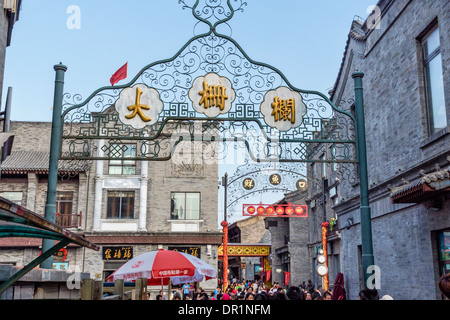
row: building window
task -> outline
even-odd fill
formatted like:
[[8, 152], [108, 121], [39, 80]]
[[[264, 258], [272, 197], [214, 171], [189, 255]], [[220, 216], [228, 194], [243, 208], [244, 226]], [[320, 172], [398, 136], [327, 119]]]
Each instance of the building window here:
[[126, 158], [132, 158], [136, 157], [136, 144], [112, 144], [110, 150], [111, 148], [111, 156], [114, 158], [122, 158], [124, 159], [112, 160], [109, 161], [109, 174], [114, 175], [136, 175], [136, 160], [126, 160]]
[[447, 127], [447, 117], [445, 104], [442, 59], [440, 43], [439, 28], [435, 27], [424, 37], [422, 42], [424, 59], [424, 64], [426, 84], [426, 90], [428, 111], [429, 133], [433, 134]]
[[134, 205], [135, 195], [134, 191], [128, 192], [130, 191], [111, 191], [107, 193], [107, 219], [134, 219]]
[[171, 192], [171, 219], [176, 220], [200, 220], [200, 193], [187, 193]]
[[0, 192], [0, 196], [9, 200], [19, 205], [22, 205], [22, 197], [23, 193], [21, 192]]
[[65, 215], [69, 215], [72, 214], [73, 195], [72, 192], [59, 192], [57, 193], [56, 204], [56, 210], [57, 214]]

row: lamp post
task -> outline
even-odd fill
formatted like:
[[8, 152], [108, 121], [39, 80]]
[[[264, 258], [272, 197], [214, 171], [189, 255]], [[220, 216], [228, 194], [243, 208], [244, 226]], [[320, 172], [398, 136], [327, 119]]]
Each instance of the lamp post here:
[[[64, 77], [67, 67], [61, 63], [54, 66], [54, 69], [56, 73], [55, 78], [54, 100], [53, 107], [51, 138], [50, 148], [49, 167], [47, 193], [47, 200], [45, 208], [45, 218], [51, 222], [55, 222], [56, 214], [56, 193], [58, 170], [58, 161], [61, 150], [62, 130], [63, 125], [62, 120], [62, 103], [64, 91]], [[53, 246], [54, 240], [50, 239], [43, 239], [42, 246], [42, 252], [45, 252]], [[46, 269], [52, 269], [53, 261], [53, 257], [50, 257], [40, 264], [41, 268]]]
[[374, 260], [372, 239], [371, 216], [371, 212], [369, 204], [368, 179], [367, 153], [366, 146], [365, 123], [364, 114], [363, 81], [364, 73], [358, 71], [352, 74], [354, 80], [355, 92], [356, 129], [356, 143], [359, 167], [360, 185], [360, 204], [361, 226], [362, 263], [364, 279], [364, 287], [367, 288], [367, 281], [369, 277], [367, 271], [369, 267], [375, 264]]

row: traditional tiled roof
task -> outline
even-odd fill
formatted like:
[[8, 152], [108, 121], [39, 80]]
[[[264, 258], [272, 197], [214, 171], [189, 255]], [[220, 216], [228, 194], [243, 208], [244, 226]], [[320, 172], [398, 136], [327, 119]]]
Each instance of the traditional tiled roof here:
[[[49, 162], [49, 152], [45, 151], [13, 151], [5, 160], [1, 165], [2, 174], [25, 174], [29, 172], [33, 172], [43, 174], [48, 174]], [[88, 161], [73, 161], [59, 160], [59, 173], [76, 173], [88, 171], [90, 165]]]
[[418, 203], [423, 201], [438, 194], [450, 192], [450, 165], [444, 168], [437, 167], [435, 172], [425, 174], [424, 170], [420, 172], [422, 177], [411, 182], [405, 180], [403, 185], [395, 188], [391, 188], [391, 198], [394, 203]]

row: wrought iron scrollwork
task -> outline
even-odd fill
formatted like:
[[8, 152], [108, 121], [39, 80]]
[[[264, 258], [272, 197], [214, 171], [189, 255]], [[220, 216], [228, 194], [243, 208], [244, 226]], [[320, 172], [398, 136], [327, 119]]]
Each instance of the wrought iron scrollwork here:
[[[318, 92], [302, 90], [294, 87], [279, 70], [267, 64], [253, 61], [230, 36], [218, 33], [216, 27], [229, 21], [236, 11], [242, 11], [246, 4], [243, 0], [198, 0], [192, 5], [186, 0], [179, 0], [184, 9], [191, 9], [196, 19], [210, 27], [208, 32], [194, 36], [171, 58], [152, 63], [145, 67], [127, 84], [115, 87], [111, 86], [98, 89], [85, 100], [79, 95], [65, 94], [63, 109], [63, 148], [66, 152], [61, 155], [61, 159], [109, 159], [109, 152], [99, 152], [98, 145], [94, 140], [104, 140], [110, 144], [114, 141], [135, 141], [138, 145], [134, 160], [169, 160], [183, 139], [211, 144], [210, 136], [214, 136], [214, 141], [228, 142], [233, 141], [245, 145], [252, 159], [257, 162], [270, 162], [275, 160], [281, 162], [312, 162], [318, 159], [317, 145], [324, 144], [331, 148], [326, 161], [352, 163], [356, 162], [355, 156], [354, 117], [350, 112], [337, 107], [324, 95]], [[123, 89], [130, 87], [136, 84], [144, 84], [148, 87], [156, 89], [164, 106], [157, 122], [139, 130], [121, 122], [114, 107]], [[196, 79], [209, 73], [215, 73], [230, 80], [236, 96], [229, 112], [210, 118], [195, 111], [188, 94]], [[260, 109], [266, 93], [281, 87], [286, 87], [300, 94], [306, 107], [306, 112], [300, 125], [287, 131], [279, 131], [267, 124]], [[202, 134], [209, 131], [209, 136], [199, 139], [195, 139], [198, 134], [192, 130], [195, 121], [202, 122]], [[182, 140], [173, 137], [183, 131]]]

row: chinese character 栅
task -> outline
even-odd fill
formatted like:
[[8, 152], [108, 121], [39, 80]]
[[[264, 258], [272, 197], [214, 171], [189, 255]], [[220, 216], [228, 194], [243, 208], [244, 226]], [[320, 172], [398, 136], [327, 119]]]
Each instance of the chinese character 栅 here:
[[223, 110], [225, 106], [225, 100], [229, 99], [226, 93], [226, 88], [223, 86], [210, 85], [205, 81], [203, 81], [203, 91], [198, 92], [202, 97], [199, 103], [201, 105], [203, 104], [205, 109], [215, 106], [220, 108], [220, 110]]

